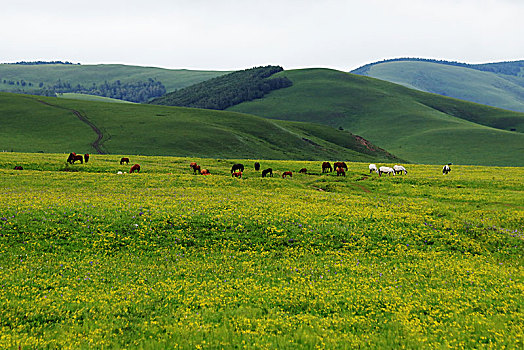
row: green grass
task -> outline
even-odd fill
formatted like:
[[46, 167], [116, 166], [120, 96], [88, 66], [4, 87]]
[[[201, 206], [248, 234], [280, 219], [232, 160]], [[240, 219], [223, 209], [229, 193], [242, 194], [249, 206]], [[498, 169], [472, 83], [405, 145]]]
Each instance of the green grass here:
[[59, 98], [72, 99], [80, 100], [93, 101], [101, 102], [120, 103], [132, 103], [132, 102], [121, 100], [106, 97], [100, 96], [91, 95], [76, 93], [63, 93], [58, 95]]
[[[449, 163], [496, 165], [524, 165], [524, 114], [494, 108], [417, 91], [398, 85], [366, 77], [325, 69], [308, 69], [283, 72], [292, 81], [294, 86], [272, 92], [262, 99], [243, 103], [228, 110], [253, 114], [269, 118], [312, 122], [343, 128], [363, 137], [377, 145], [402, 158], [419, 163]], [[516, 132], [507, 131], [516, 128]]]
[[[263, 161], [261, 166], [275, 168], [275, 178], [262, 178], [253, 169], [254, 160], [235, 160], [134, 156], [130, 160], [143, 166], [140, 174], [116, 175], [130, 168], [119, 164], [120, 155], [93, 155], [88, 164], [66, 165], [62, 154], [0, 153], [0, 344], [0, 349], [50, 348], [79, 349], [94, 348], [192, 349], [199, 348], [249, 349], [346, 348], [382, 349], [387, 348], [522, 348], [524, 336], [523, 291], [524, 168], [453, 166], [450, 175], [443, 176], [439, 165], [407, 165], [408, 176], [382, 177], [367, 172], [367, 163], [350, 163], [346, 178], [320, 173], [320, 162]], [[281, 179], [279, 173], [304, 167], [317, 174]], [[188, 167], [192, 160], [211, 170], [211, 176], [194, 176]], [[229, 170], [234, 162], [243, 162], [247, 168], [242, 179], [231, 178]], [[23, 165], [24, 171], [11, 170], [14, 165]]]
[[505, 109], [524, 112], [524, 77], [486, 72], [473, 69], [428, 62], [406, 61], [389, 62], [373, 64], [365, 75], [420, 90]]
[[38, 151], [68, 153], [73, 151], [77, 153], [96, 153], [91, 144], [98, 136], [85, 124], [81, 123], [72, 111], [76, 110], [100, 129], [103, 135], [101, 146], [105, 153], [190, 156], [235, 158], [290, 159], [315, 159], [361, 161], [375, 161], [396, 158], [382, 150], [368, 150], [358, 143], [350, 133], [323, 126], [304, 123], [293, 123], [270, 120], [240, 113], [137, 104], [112, 104], [99, 102], [39, 97], [0, 93], [0, 119], [4, 127], [0, 132], [0, 150], [13, 150], [17, 152], [33, 152]]
[[[155, 79], [163, 83], [167, 91], [173, 91], [206, 80], [228, 73], [227, 71], [203, 71], [179, 69], [167, 69], [152, 67], [146, 67], [115, 64], [83, 65], [24, 65], [0, 64], [0, 88], [4, 91], [12, 91], [22, 87], [14, 85], [3, 84], [3, 80], [7, 80], [32, 82], [37, 88], [41, 81], [46, 85], [55, 84], [59, 79], [63, 82], [69, 82], [73, 85], [80, 84], [86, 86], [90, 86], [93, 82], [98, 85], [107, 81], [114, 81], [119, 80], [123, 82], [146, 81], [150, 78]], [[28, 86], [25, 91], [30, 91]]]

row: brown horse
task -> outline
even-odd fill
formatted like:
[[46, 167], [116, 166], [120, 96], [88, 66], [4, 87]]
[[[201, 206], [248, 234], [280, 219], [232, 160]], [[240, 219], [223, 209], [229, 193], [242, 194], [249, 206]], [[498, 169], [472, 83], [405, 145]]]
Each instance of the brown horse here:
[[339, 167], [338, 166], [336, 170], [337, 172], [337, 176], [344, 176], [345, 178], [345, 170], [343, 168]]
[[292, 177], [292, 173], [291, 171], [287, 171], [282, 174], [282, 178], [285, 178], [287, 176]]
[[193, 161], [190, 165], [190, 166], [193, 170], [194, 174], [196, 174], [200, 173], [201, 169], [201, 167], [194, 162]]
[[128, 159], [130, 158], [125, 157], [121, 158], [120, 163], [122, 166], [123, 164], [124, 163], [129, 164], [130, 160]]
[[136, 172], [140, 172], [140, 165], [138, 164], [134, 164], [131, 168], [129, 173], [134, 173], [136, 170]]
[[23, 167], [21, 166], [16, 166], [15, 165], [14, 170], [23, 170]]
[[303, 168], [299, 170], [299, 173], [307, 174], [307, 169], [305, 168]]
[[73, 160], [72, 158], [72, 163], [73, 165], [76, 161], [80, 161], [81, 164], [83, 164], [83, 156], [81, 155], [74, 155]]
[[68, 157], [67, 160], [68, 163], [73, 164], [74, 156], [75, 158], [76, 154], [77, 153], [71, 152]]
[[331, 164], [328, 162], [323, 162], [322, 165], [322, 173], [328, 172], [332, 172], [333, 170]]
[[85, 155], [84, 153], [84, 162], [87, 163], [88, 163], [90, 155], [86, 153]]
[[264, 177], [268, 176], [269, 173], [269, 176], [273, 177], [273, 173], [272, 168], [268, 168], [262, 171], [262, 177]]
[[244, 170], [244, 165], [242, 164], [234, 164], [231, 169], [231, 173], [232, 173], [238, 170], [238, 171], [243, 172]]
[[259, 171], [260, 169], [260, 164], [259, 162], [255, 162], [254, 167], [255, 171]]
[[236, 172], [234, 172], [232, 173], [232, 177], [242, 178], [242, 172], [240, 171]]
[[345, 162], [336, 162], [333, 164], [333, 168], [335, 169], [340, 168], [345, 169], [346, 172], [348, 169], [348, 168]]
[[200, 171], [201, 175], [210, 175], [210, 173], [208, 169], [203, 169]]

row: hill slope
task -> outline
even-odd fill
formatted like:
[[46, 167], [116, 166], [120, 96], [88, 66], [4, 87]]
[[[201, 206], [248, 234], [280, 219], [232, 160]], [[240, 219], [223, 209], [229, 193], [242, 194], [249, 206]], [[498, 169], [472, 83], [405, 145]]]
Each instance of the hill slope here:
[[478, 65], [460, 64], [453, 62], [425, 60], [415, 60], [404, 59], [379, 62], [367, 65], [357, 69], [351, 72], [400, 84], [415, 89], [505, 109], [524, 112], [524, 61], [495, 63]]
[[134, 104], [116, 104], [45, 97], [0, 93], [0, 122], [3, 127], [0, 131], [0, 150], [24, 152], [48, 152], [67, 153], [73, 151], [80, 153], [95, 153], [97, 148], [103, 153], [154, 155], [170, 155], [204, 157], [317, 160], [323, 159], [360, 161], [385, 160], [395, 161], [397, 158], [373, 145], [370, 146], [350, 133], [328, 127], [305, 123], [274, 121], [259, 117], [233, 112]]
[[[293, 83], [292, 87], [274, 91], [262, 99], [243, 103], [233, 107], [229, 110], [259, 115], [269, 118], [313, 122], [338, 127], [342, 127], [405, 159], [422, 163], [445, 163], [450, 162], [466, 164], [505, 165], [524, 165], [524, 114], [503, 110], [426, 93], [406, 88], [402, 86], [370, 78], [327, 69], [308, 69], [284, 72]], [[517, 132], [506, 131], [514, 128]]]
[[116, 64], [83, 65], [50, 64], [34, 65], [0, 64], [0, 91], [25, 93], [30, 93], [38, 90], [47, 89], [56, 84], [59, 80], [63, 83], [68, 83], [73, 87], [79, 84], [85, 87], [89, 87], [93, 84], [100, 85], [107, 81], [112, 82], [119, 80], [123, 83], [146, 82], [151, 79], [161, 82], [168, 92], [188, 86], [225, 74], [230, 72], [214, 71], [174, 70], [150, 67], [145, 67]]

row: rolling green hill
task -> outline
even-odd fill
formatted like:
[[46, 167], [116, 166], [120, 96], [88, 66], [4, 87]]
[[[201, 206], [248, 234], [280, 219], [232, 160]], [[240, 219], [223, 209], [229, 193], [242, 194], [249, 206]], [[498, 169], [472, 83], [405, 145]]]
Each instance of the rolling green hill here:
[[367, 77], [326, 69], [306, 69], [304, 70], [285, 71], [286, 76], [293, 82], [293, 86], [272, 92], [262, 99], [246, 102], [233, 107], [228, 110], [253, 114], [269, 118], [310, 122], [343, 128], [361, 136], [400, 157], [414, 162], [435, 164], [451, 162], [464, 164], [503, 165], [515, 165], [524, 166], [524, 114], [495, 108], [421, 92], [395, 84]]
[[524, 112], [524, 61], [495, 63], [479, 65], [460, 64], [451, 62], [426, 60], [412, 60], [405, 59], [379, 62], [367, 65], [357, 69], [351, 72], [400, 84], [415, 89], [505, 109]]
[[58, 82], [69, 83], [73, 86], [80, 85], [88, 87], [93, 84], [100, 85], [106, 81], [111, 82], [119, 80], [123, 83], [144, 82], [153, 79], [162, 83], [168, 92], [188, 86], [228, 73], [227, 71], [201, 71], [180, 69], [176, 70], [148, 67], [133, 66], [117, 64], [83, 65], [50, 64], [34, 65], [0, 64], [0, 91], [24, 93], [29, 93], [48, 88]]
[[399, 159], [348, 132], [314, 124], [278, 121], [234, 112], [135, 104], [118, 104], [4, 93], [0, 93], [0, 150], [21, 152], [94, 153], [191, 156], [198, 157], [231, 158], [368, 161], [399, 161]]

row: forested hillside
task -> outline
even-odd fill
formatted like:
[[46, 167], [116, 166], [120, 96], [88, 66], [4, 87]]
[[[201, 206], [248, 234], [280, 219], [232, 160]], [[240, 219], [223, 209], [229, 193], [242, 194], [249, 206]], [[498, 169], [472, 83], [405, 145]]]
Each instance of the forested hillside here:
[[212, 71], [197, 71], [181, 69], [177, 70], [113, 64], [107, 65], [88, 65], [74, 64], [70, 62], [54, 61], [50, 62], [42, 61], [35, 62], [21, 62], [5, 64], [0, 64], [0, 91], [27, 94], [50, 96], [54, 96], [58, 94], [85, 94], [142, 103], [163, 95], [167, 92], [173, 91], [188, 86], [225, 74], [230, 72]]
[[283, 76], [269, 79], [273, 74], [283, 71], [283, 68], [278, 66], [267, 66], [263, 67], [257, 67], [235, 72], [206, 81], [177, 91], [151, 101], [152, 104], [175, 106], [199, 108], [222, 110], [240, 103], [260, 98], [271, 91], [291, 86], [292, 84], [290, 80]]

